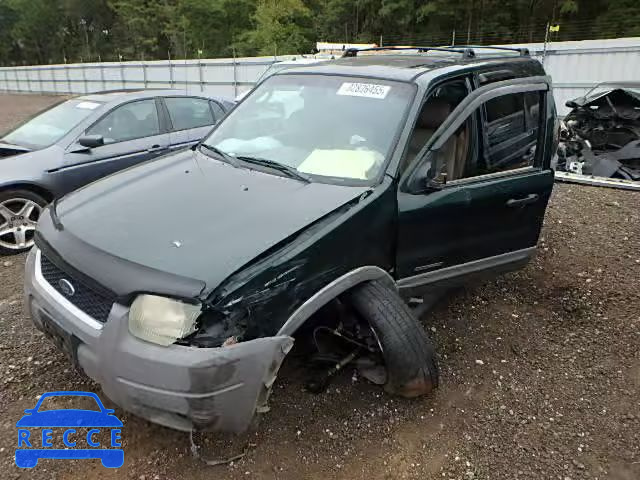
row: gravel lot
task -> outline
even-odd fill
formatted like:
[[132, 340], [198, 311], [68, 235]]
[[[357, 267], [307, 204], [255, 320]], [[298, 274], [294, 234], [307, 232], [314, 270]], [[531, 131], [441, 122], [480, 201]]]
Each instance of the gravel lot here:
[[[318, 478], [380, 479], [401, 478], [440, 479], [607, 479], [636, 480], [640, 478], [640, 206], [640, 193], [557, 184], [548, 212], [537, 258], [525, 270], [452, 294], [422, 319], [437, 344], [442, 369], [441, 386], [432, 396], [411, 401], [389, 397], [348, 370], [321, 396], [302, 391], [303, 373], [294, 365], [286, 364], [272, 395], [271, 410], [263, 419], [257, 433], [251, 434], [248, 455], [230, 465], [212, 467], [192, 458], [188, 435], [156, 426], [116, 409], [124, 424], [125, 466], [118, 470], [106, 470], [96, 461], [41, 461], [33, 471], [22, 471], [12, 463], [17, 434], [15, 424], [25, 408], [32, 408], [39, 393], [52, 390], [91, 390], [101, 393], [98, 387], [71, 369], [63, 356], [36, 331], [22, 312], [21, 297], [24, 256], [0, 258], [0, 478], [128, 478], [137, 479], [272, 478], [285, 479]], [[0, 131], [60, 97], [0, 95]], [[242, 442], [224, 442], [210, 434], [204, 440], [204, 454], [212, 457], [242, 447]]]

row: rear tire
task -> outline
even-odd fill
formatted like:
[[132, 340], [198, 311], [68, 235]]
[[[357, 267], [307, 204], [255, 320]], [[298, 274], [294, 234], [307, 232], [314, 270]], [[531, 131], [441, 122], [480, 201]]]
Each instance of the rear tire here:
[[33, 237], [37, 221], [42, 211], [48, 202], [39, 195], [31, 191], [22, 189], [0, 191], [0, 255], [14, 255], [29, 250], [33, 245]]
[[368, 322], [378, 338], [387, 371], [387, 381], [384, 387], [386, 392], [410, 398], [427, 394], [437, 387], [439, 382], [439, 373], [434, 346], [422, 327], [412, 314], [409, 308], [396, 292], [376, 281], [370, 281], [357, 286], [348, 293], [350, 302], [361, 317]]

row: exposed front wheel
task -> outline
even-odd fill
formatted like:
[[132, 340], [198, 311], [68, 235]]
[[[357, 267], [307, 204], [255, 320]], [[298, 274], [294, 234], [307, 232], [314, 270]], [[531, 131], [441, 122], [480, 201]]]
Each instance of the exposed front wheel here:
[[42, 211], [47, 202], [42, 197], [28, 190], [7, 190], [0, 193], [0, 255], [7, 255], [16, 254], [30, 249], [33, 245], [36, 225]]
[[370, 281], [357, 286], [348, 295], [351, 304], [360, 316], [369, 323], [375, 335], [382, 353], [386, 369], [386, 382], [384, 387], [387, 392], [407, 397], [415, 397], [429, 393], [438, 386], [439, 374], [434, 346], [422, 327], [412, 314], [409, 308], [396, 292], [376, 281]]

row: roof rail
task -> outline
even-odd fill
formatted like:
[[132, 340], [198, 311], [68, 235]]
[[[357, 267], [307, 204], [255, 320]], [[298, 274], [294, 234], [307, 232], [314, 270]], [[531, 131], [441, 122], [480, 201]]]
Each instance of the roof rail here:
[[465, 47], [443, 47], [421, 46], [403, 46], [399, 47], [389, 46], [387, 47], [373, 47], [357, 49], [359, 48], [350, 48], [346, 49], [342, 57], [356, 57], [359, 52], [376, 51], [384, 51], [416, 50], [420, 53], [425, 53], [429, 51], [439, 51], [457, 53], [462, 54], [464, 58], [474, 58], [475, 56], [473, 49]]
[[490, 46], [466, 45], [457, 45], [450, 48], [462, 48], [475, 50], [476, 49], [489, 49], [505, 51], [509, 51], [518, 52], [522, 56], [530, 56], [530, 52], [528, 48], [522, 47], [512, 47]]

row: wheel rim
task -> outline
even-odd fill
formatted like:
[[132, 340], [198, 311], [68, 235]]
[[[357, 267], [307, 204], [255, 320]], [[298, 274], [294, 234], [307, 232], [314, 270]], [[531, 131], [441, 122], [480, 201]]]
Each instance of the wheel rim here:
[[38, 219], [42, 211], [42, 207], [32, 200], [21, 198], [12, 198], [7, 200], [0, 202], [0, 247], [12, 250], [23, 250], [31, 247], [34, 242], [34, 234]]

